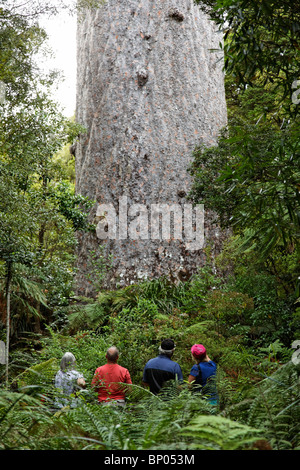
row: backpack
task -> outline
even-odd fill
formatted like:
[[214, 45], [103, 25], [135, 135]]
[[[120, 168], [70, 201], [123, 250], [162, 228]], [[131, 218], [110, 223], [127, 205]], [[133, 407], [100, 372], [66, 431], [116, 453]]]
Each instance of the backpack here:
[[195, 378], [195, 380], [193, 384], [193, 393], [199, 393], [210, 396], [215, 396], [217, 395], [216, 384], [215, 379], [216, 381], [215, 375], [207, 377], [206, 383], [203, 384], [202, 370], [201, 369], [200, 364], [197, 364], [198, 371], [198, 375]]
[[201, 368], [199, 364], [197, 364], [198, 370], [198, 374], [195, 378], [195, 380], [193, 384], [193, 393], [201, 393], [203, 385], [202, 384], [202, 373]]

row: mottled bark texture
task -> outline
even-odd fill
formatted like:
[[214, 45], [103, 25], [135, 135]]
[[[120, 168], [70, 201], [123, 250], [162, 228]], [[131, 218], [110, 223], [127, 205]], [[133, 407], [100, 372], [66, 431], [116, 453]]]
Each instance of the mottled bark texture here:
[[[117, 228], [121, 217], [128, 217], [127, 224], [141, 222], [136, 204], [142, 204], [150, 222], [151, 204], [187, 204], [186, 196], [191, 186], [191, 179], [187, 169], [191, 161], [193, 149], [198, 143], [214, 144], [220, 128], [226, 124], [226, 110], [221, 52], [211, 52], [210, 49], [218, 48], [221, 38], [214, 25], [191, 0], [108, 0], [99, 9], [86, 12], [78, 25], [77, 121], [88, 129], [76, 145], [76, 190], [98, 202], [90, 213], [91, 221], [101, 220], [96, 215], [97, 205], [112, 203], [116, 210]], [[206, 262], [203, 249], [189, 250], [185, 239], [179, 240], [171, 232], [170, 239], [153, 240], [149, 221], [149, 238], [142, 240], [132, 236], [118, 241], [118, 233], [104, 241], [91, 234], [79, 234], [78, 261], [78, 287], [81, 294], [87, 295], [91, 289], [86, 277], [89, 270], [89, 251], [95, 249], [100, 242], [113, 257], [113, 267], [106, 281], [106, 286], [126, 285], [137, 280], [165, 275], [174, 280], [186, 279]], [[210, 215], [205, 210], [205, 244], [211, 244], [213, 253], [219, 252], [222, 237], [218, 228], [211, 221]], [[127, 209], [119, 209], [119, 197], [127, 197]]]

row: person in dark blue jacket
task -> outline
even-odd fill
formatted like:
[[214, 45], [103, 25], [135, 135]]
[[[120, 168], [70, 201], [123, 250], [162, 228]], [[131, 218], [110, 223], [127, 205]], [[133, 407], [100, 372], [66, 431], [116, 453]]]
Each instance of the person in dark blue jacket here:
[[161, 342], [161, 346], [159, 348], [159, 355], [155, 358], [149, 360], [146, 364], [144, 368], [142, 381], [145, 386], [149, 386], [150, 390], [153, 394], [157, 395], [161, 389], [164, 383], [169, 380], [173, 380], [177, 379], [179, 381], [183, 381], [183, 376], [180, 365], [171, 359], [173, 355], [175, 349], [175, 345], [173, 339], [166, 339]]
[[192, 391], [195, 393], [200, 393], [207, 397], [207, 398], [211, 404], [218, 404], [218, 397], [216, 385], [216, 375], [217, 367], [216, 363], [211, 360], [207, 354], [206, 348], [201, 344], [194, 344], [191, 349], [192, 358], [196, 362], [191, 369], [190, 374], [188, 378], [188, 382], [192, 385]]

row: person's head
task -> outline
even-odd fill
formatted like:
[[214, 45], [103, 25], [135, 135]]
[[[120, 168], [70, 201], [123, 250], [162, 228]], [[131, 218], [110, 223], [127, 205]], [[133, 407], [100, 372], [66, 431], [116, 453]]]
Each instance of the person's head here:
[[65, 353], [61, 360], [60, 367], [60, 368], [63, 372], [65, 371], [74, 369], [75, 367], [76, 360], [74, 355], [72, 353], [68, 352], [66, 353]]
[[118, 349], [114, 346], [112, 346], [107, 350], [106, 354], [106, 358], [108, 362], [116, 363], [119, 357], [119, 353]]
[[173, 355], [176, 345], [175, 345], [173, 340], [171, 339], [166, 339], [161, 342], [161, 347], [160, 345], [159, 350], [160, 354], [164, 354], [170, 357]]
[[197, 361], [202, 361], [206, 358], [207, 354], [206, 349], [202, 344], [194, 344], [191, 349], [192, 357]]

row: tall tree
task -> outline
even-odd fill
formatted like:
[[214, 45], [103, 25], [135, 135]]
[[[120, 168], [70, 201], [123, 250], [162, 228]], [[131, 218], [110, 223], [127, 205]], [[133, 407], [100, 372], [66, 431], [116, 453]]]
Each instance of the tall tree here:
[[[189, 231], [186, 219], [185, 230], [181, 230], [177, 213], [175, 223], [169, 222], [170, 235], [155, 233], [160, 216], [154, 210], [160, 203], [165, 216], [173, 217], [168, 208], [174, 207], [183, 213], [190, 184], [190, 176], [187, 171], [193, 149], [197, 143], [214, 144], [219, 128], [225, 124], [227, 119], [222, 68], [222, 54], [210, 53], [210, 49], [217, 48], [220, 37], [211, 21], [192, 1], [154, 0], [122, 0], [103, 3], [102, 7], [92, 12], [86, 12], [79, 23], [78, 34], [78, 68], [77, 119], [87, 130], [76, 147], [76, 190], [93, 199], [99, 204], [108, 204], [116, 210], [116, 232], [111, 222], [101, 233], [102, 213], [96, 214], [97, 205], [92, 208], [90, 217], [99, 221], [99, 238], [85, 234], [79, 238], [79, 287], [81, 293], [90, 292], [87, 280], [88, 254], [92, 248], [95, 252], [99, 243], [105, 245], [105, 252], [113, 255], [113, 267], [106, 280], [108, 286], [125, 285], [143, 278], [165, 276], [179, 280], [188, 279], [205, 261], [202, 241], [203, 229], [199, 216], [197, 229]], [[218, 252], [221, 243], [218, 230], [210, 224], [210, 215], [206, 214], [206, 240], [214, 240], [214, 252]], [[179, 230], [174, 233], [173, 225]]]

